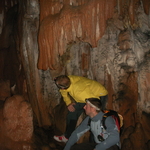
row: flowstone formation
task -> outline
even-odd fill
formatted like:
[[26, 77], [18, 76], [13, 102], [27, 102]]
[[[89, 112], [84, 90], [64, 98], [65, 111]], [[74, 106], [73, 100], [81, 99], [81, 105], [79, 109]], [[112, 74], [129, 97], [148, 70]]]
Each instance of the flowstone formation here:
[[[1, 92], [0, 96], [3, 106], [7, 97], [17, 95], [21, 95], [30, 104], [33, 111], [34, 128], [40, 138], [36, 144], [40, 147], [57, 149], [56, 144], [52, 139], [46, 136], [52, 137], [55, 132], [63, 133], [65, 129], [65, 116], [67, 111], [60, 94], [53, 80], [56, 76], [63, 74], [84, 76], [97, 81], [104, 85], [108, 89], [109, 95], [107, 106], [109, 109], [113, 109], [119, 112], [124, 118], [124, 129], [121, 137], [122, 149], [142, 149], [146, 150], [150, 149], [150, 144], [149, 125], [150, 121], [149, 87], [149, 82], [150, 34], [150, 1], [148, 0], [65, 0], [39, 0], [24, 0], [20, 1], [14, 0], [1, 0], [0, 3], [0, 68], [0, 78], [4, 85], [5, 92]], [[5, 145], [12, 146], [9, 142], [13, 139], [19, 139], [13, 134], [9, 134], [13, 135], [10, 141], [6, 141]], [[59, 145], [61, 150], [64, 145]], [[47, 131], [52, 131], [48, 129], [54, 129], [51, 133]], [[19, 131], [18, 135], [21, 135], [22, 131]], [[15, 122], [11, 126], [16, 126]], [[32, 126], [31, 127], [30, 136], [32, 132]], [[80, 121], [84, 118], [82, 115]], [[27, 139], [30, 137], [27, 133]]]

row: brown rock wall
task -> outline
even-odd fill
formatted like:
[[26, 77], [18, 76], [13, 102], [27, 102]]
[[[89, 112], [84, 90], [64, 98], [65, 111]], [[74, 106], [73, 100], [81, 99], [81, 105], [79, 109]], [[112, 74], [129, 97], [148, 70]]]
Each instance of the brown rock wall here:
[[0, 100], [6, 101], [5, 100], [8, 96], [9, 98], [11, 94], [10, 89], [10, 84], [9, 80], [5, 81], [2, 81], [1, 79], [0, 84], [0, 92], [1, 90], [0, 95]]
[[23, 97], [16, 95], [14, 95], [14, 96], [7, 99], [4, 105], [3, 111], [5, 132], [7, 136], [13, 140], [14, 141], [27, 141], [31, 140], [33, 133], [33, 118], [32, 109], [30, 105], [27, 101], [25, 101]]
[[[54, 125], [62, 131], [64, 131], [65, 125], [64, 121], [66, 110], [60, 100], [60, 95], [57, 88], [54, 83], [53, 78], [61, 74], [69, 74], [85, 76], [96, 80], [106, 86], [109, 92], [108, 108], [117, 110], [124, 118], [124, 126], [125, 132], [122, 137], [122, 141], [123, 149], [136, 149], [139, 147], [147, 150], [149, 146], [149, 110], [149, 62], [150, 32], [149, 11], [150, 5], [148, 0], [138, 1], [140, 0], [107, 0], [80, 0], [53, 1], [41, 0], [40, 2], [36, 0], [24, 1], [18, 1], [19, 6], [17, 11], [19, 16], [13, 18], [17, 23], [11, 22], [10, 13], [6, 23], [2, 18], [7, 14], [0, 13], [0, 19], [1, 23], [0, 30], [0, 38], [2, 42], [0, 43], [1, 57], [1, 70], [5, 69], [5, 74], [2, 70], [0, 73], [0, 77], [9, 77], [11, 87], [15, 90], [10, 94], [23, 93], [26, 98], [31, 105], [39, 126], [52, 126]], [[27, 104], [22, 110], [18, 116], [17, 105], [20, 109], [24, 104], [23, 100], [16, 102], [16, 104], [12, 103], [15, 109], [15, 114], [10, 116], [12, 109], [9, 103], [6, 102], [5, 110], [8, 109], [9, 115], [5, 112], [5, 123], [7, 131], [8, 141], [14, 140], [18, 141], [20, 136], [22, 140], [29, 139], [30, 135], [25, 138], [21, 136], [22, 131], [15, 128], [23, 129], [24, 120], [19, 115], [28, 117], [31, 115], [24, 112], [29, 108]], [[18, 60], [12, 55], [18, 55], [20, 63], [15, 60]], [[1, 3], [0, 12], [3, 12], [2, 7], [5, 3]], [[11, 4], [9, 1], [7, 8], [10, 8]], [[139, 133], [143, 138], [139, 137], [135, 140]], [[8, 57], [15, 58], [8, 61]], [[18, 124], [20, 118], [22, 124]], [[11, 1], [13, 5], [17, 2]], [[9, 12], [16, 12], [15, 9]], [[6, 50], [12, 53], [5, 53]], [[12, 126], [10, 122], [15, 122]], [[13, 102], [14, 98], [9, 101]], [[60, 117], [61, 110], [63, 112]], [[13, 43], [11, 40], [14, 38]], [[17, 131], [17, 135], [14, 134]]]
[[33, 145], [33, 114], [31, 106], [21, 95], [14, 95], [14, 96], [7, 98], [8, 99], [4, 102], [5, 101], [0, 101], [0, 144], [0, 149], [4, 149], [4, 150], [8, 149], [13, 150], [19, 149], [20, 150], [32, 150], [34, 146]]
[[[40, 53], [38, 63], [38, 68], [41, 69], [46, 70], [49, 68], [53, 70], [58, 69], [60, 63], [58, 58], [59, 54], [60, 56], [64, 54], [67, 44], [72, 41], [76, 41], [77, 38], [81, 38], [83, 41], [91, 43], [92, 46], [95, 47], [99, 38], [103, 36], [106, 26], [106, 21], [107, 19], [112, 17], [116, 3], [116, 1], [115, 0], [106, 2], [105, 0], [97, 1], [99, 0], [95, 0], [93, 1], [89, 1], [86, 5], [82, 5], [77, 7], [74, 7], [72, 2], [72, 5], [64, 5], [60, 12], [55, 14], [56, 15], [50, 15], [43, 19], [40, 25], [39, 38], [39, 43]], [[49, 10], [46, 12], [50, 13]], [[103, 12], [107, 12], [105, 13], [103, 15]], [[43, 8], [45, 9], [45, 7], [41, 7]], [[43, 1], [40, 2], [43, 3]]]

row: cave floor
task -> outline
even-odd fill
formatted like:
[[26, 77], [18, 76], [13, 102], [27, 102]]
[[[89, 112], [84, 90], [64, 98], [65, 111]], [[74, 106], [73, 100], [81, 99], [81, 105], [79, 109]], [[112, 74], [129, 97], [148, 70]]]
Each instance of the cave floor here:
[[54, 133], [54, 132], [53, 128], [41, 128], [37, 126], [35, 127], [34, 136], [35, 134], [34, 139], [35, 141], [34, 142], [37, 148], [38, 147], [39, 147], [43, 150], [63, 150], [63, 149], [65, 145], [65, 143], [61, 143], [56, 141], [53, 139]]
[[[22, 141], [14, 142], [7, 137], [5, 135], [3, 128], [3, 111], [4, 101], [0, 101], [0, 150], [14, 150], [18, 149], [20, 150], [24, 150], [24, 147], [27, 147], [32, 150], [63, 150], [63, 149], [65, 145], [66, 144], [58, 142], [53, 139], [54, 133], [54, 129], [51, 127], [38, 127], [38, 126], [34, 121], [34, 130], [33, 139], [30, 141], [26, 142]], [[23, 148], [20, 148], [21, 147]]]

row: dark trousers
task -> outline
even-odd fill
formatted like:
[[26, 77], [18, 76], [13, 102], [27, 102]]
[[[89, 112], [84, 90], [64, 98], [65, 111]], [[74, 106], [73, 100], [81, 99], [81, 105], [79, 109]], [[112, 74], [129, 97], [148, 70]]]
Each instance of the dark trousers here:
[[77, 121], [79, 117], [82, 113], [83, 112], [84, 112], [83, 106], [84, 108], [85, 103], [76, 103], [76, 105], [74, 105], [75, 109], [75, 111], [73, 112], [68, 111], [67, 117], [66, 128], [65, 137], [68, 138], [69, 138], [72, 133], [75, 129]]
[[108, 99], [108, 95], [104, 96], [100, 96], [100, 99], [102, 104], [102, 108], [100, 109], [105, 110], [106, 108], [106, 104]]
[[[70, 150], [93, 150], [97, 144], [93, 143], [79, 143], [81, 144], [76, 144], [72, 146]], [[112, 146], [109, 148], [105, 150], [119, 150], [119, 147], [116, 145]]]

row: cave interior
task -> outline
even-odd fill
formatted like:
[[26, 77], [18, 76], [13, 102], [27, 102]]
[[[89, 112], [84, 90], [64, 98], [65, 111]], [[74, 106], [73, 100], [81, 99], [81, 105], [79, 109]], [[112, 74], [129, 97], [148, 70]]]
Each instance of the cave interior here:
[[[83, 76], [97, 81], [104, 85], [108, 91], [108, 97], [107, 108], [115, 110], [123, 116], [123, 130], [121, 136], [121, 150], [150, 150], [150, 130], [149, 126], [150, 122], [150, 53], [150, 0], [20, 0], [0, 0], [0, 90], [0, 150], [62, 150], [65, 144], [54, 141], [53, 134], [63, 134], [66, 125], [65, 122], [67, 112], [67, 108], [53, 79], [61, 74]], [[88, 134], [81, 138], [78, 142], [82, 142], [88, 138]], [[83, 120], [84, 115], [81, 115], [77, 125]]]

